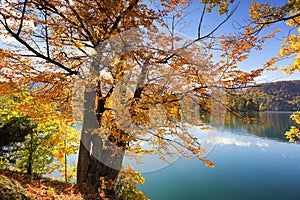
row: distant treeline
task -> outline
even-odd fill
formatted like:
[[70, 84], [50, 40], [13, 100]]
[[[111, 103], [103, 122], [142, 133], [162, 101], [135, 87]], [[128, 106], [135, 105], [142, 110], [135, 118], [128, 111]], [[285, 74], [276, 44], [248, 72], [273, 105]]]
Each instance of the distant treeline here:
[[296, 80], [292, 81], [284, 81], [268, 83], [261, 84], [256, 87], [252, 87], [245, 90], [242, 93], [229, 95], [228, 102], [230, 107], [237, 110], [242, 111], [296, 111], [300, 110], [300, 80]]

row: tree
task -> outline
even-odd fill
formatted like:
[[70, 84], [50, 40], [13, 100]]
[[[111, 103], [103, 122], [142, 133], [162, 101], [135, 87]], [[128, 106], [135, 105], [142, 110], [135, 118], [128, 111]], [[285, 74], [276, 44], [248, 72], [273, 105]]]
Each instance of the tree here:
[[[38, 105], [35, 109], [36, 102], [33, 96], [34, 94], [24, 87], [19, 93], [17, 92], [5, 96], [1, 96], [1, 103], [0, 120], [3, 125], [0, 129], [0, 132], [2, 140], [1, 147], [5, 150], [11, 150], [2, 155], [4, 158], [8, 157], [9, 161], [13, 163], [14, 168], [19, 171], [25, 172], [28, 174], [41, 174], [50, 173], [54, 170], [63, 166], [66, 168], [66, 164], [64, 162], [65, 157], [76, 153], [78, 148], [77, 141], [78, 137], [75, 128], [71, 126], [72, 122], [69, 118], [65, 118], [57, 109], [55, 102], [49, 103], [44, 102], [42, 105]], [[58, 159], [56, 164], [53, 159]], [[68, 142], [68, 146], [63, 145]]]
[[[10, 151], [12, 149], [10, 148], [13, 144], [14, 143], [18, 142], [22, 142], [25, 140], [25, 136], [29, 134], [33, 131], [34, 127], [34, 125], [31, 121], [31, 120], [26, 117], [13, 117], [6, 121], [2, 121], [1, 123], [0, 132], [0, 136], [2, 139], [0, 143], [1, 153], [1, 155]], [[0, 118], [3, 118], [2, 115]]]
[[[95, 194], [100, 186], [99, 179], [116, 182], [125, 151], [135, 154], [148, 153], [159, 154], [162, 159], [180, 153], [189, 159], [193, 154], [208, 165], [214, 165], [205, 158], [200, 142], [187, 131], [192, 125], [206, 127], [199, 114], [195, 113], [197, 117], [191, 118], [189, 114], [196, 111], [193, 109], [206, 99], [210, 99], [211, 112], [216, 114], [213, 121], [221, 121], [225, 107], [222, 99], [224, 92], [247, 86], [247, 84], [254, 83], [254, 77], [259, 76], [263, 69], [256, 69], [250, 72], [244, 72], [238, 69], [237, 64], [247, 58], [251, 49], [258, 49], [267, 37], [259, 38], [255, 37], [253, 28], [248, 25], [242, 33], [231, 36], [222, 35], [214, 38], [215, 31], [229, 19], [233, 12], [228, 10], [229, 1], [201, 0], [203, 9], [197, 29], [198, 33], [196, 38], [188, 40], [175, 32], [192, 2], [192, 1], [165, 0], [158, 2], [147, 3], [136, 0], [121, 1], [75, 0], [58, 1], [51, 0], [22, 0], [18, 1], [3, 1], [0, 11], [1, 34], [5, 37], [11, 37], [15, 40], [1, 49], [2, 63], [1, 75], [10, 86], [4, 83], [1, 87], [11, 90], [12, 85], [32, 87], [36, 91], [37, 103], [57, 101], [59, 109], [67, 115], [71, 113], [71, 95], [81, 93], [83, 100], [83, 119], [77, 173], [77, 184], [87, 184]], [[216, 7], [219, 14], [227, 14], [222, 22], [203, 35], [202, 22], [206, 11], [211, 12]], [[213, 50], [217, 45], [222, 52], [217, 64], [213, 60]], [[147, 142], [153, 149], [144, 149], [140, 142]], [[112, 198], [113, 190], [108, 188], [105, 193]], [[76, 77], [82, 80], [74, 84]]]

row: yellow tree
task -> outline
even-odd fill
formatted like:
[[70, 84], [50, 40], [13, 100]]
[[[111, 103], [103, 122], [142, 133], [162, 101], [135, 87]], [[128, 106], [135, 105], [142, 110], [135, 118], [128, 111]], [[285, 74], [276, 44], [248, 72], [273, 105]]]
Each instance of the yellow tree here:
[[[207, 128], [198, 111], [201, 104], [208, 99], [211, 105], [211, 113], [215, 113], [212, 121], [221, 123], [225, 109], [224, 92], [235, 90], [254, 82], [254, 77], [259, 76], [263, 69], [257, 69], [247, 73], [238, 69], [237, 64], [247, 58], [252, 48], [259, 48], [267, 37], [255, 38], [252, 27], [247, 27], [241, 35], [213, 37], [215, 33], [233, 14], [228, 9], [229, 1], [201, 0], [202, 8], [199, 23], [196, 29], [198, 33], [196, 38], [188, 39], [176, 32], [177, 26], [184, 17], [192, 1], [167, 0], [143, 2], [136, 0], [109, 1], [93, 0], [21, 0], [17, 1], [2, 1], [0, 9], [1, 37], [12, 38], [10, 43], [3, 44], [1, 51], [2, 60], [0, 73], [6, 83], [1, 86], [7, 89], [20, 85], [30, 87], [36, 91], [37, 102], [59, 101], [59, 107], [66, 115], [70, 115], [72, 104], [75, 114], [82, 112], [82, 128], [77, 173], [77, 184], [87, 184], [95, 194], [101, 186], [100, 180], [115, 182], [121, 167], [125, 151], [135, 155], [143, 153], [158, 154], [162, 160], [179, 153], [188, 158], [195, 156], [208, 165], [214, 165], [205, 158], [199, 139], [188, 131], [191, 126], [197, 126], [203, 129]], [[206, 11], [210, 12], [216, 8], [219, 14], [227, 14], [222, 22], [205, 34], [202, 30], [202, 24]], [[222, 53], [218, 63], [214, 62], [212, 51], [218, 44]], [[113, 189], [106, 189], [106, 195], [113, 196]], [[142, 143], [146, 143], [150, 148], [144, 148]], [[72, 102], [72, 95], [76, 96], [76, 101]]]
[[[7, 92], [1, 92], [1, 109], [0, 113], [2, 124], [11, 119], [20, 118], [26, 118], [31, 124], [31, 129], [24, 135], [26, 140], [16, 145], [16, 151], [14, 151], [14, 155], [10, 155], [10, 159], [14, 158], [16, 161], [16, 169], [24, 171], [29, 174], [42, 174], [49, 173], [58, 168], [64, 166], [64, 156], [67, 155], [75, 154], [78, 148], [77, 140], [78, 138], [78, 134], [75, 128], [71, 126], [72, 122], [69, 117], [67, 117], [61, 113], [57, 107], [58, 103], [54, 102], [49, 103], [45, 102], [41, 104], [35, 97], [34, 92], [30, 92], [27, 88], [20, 89], [16, 92], [17, 88], [10, 88], [10, 94], [4, 94]], [[64, 142], [68, 142], [68, 149], [65, 147]], [[54, 159], [58, 159], [58, 163], [54, 163]]]

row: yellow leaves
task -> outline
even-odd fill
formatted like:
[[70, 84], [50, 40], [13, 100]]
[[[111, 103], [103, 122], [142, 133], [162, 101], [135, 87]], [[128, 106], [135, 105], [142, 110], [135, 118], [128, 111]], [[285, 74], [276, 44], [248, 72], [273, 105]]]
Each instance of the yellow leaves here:
[[290, 17], [292, 17], [294, 18], [293, 19], [287, 21], [286, 24], [289, 26], [297, 27], [299, 24], [300, 20], [300, 16], [296, 17], [293, 17], [296, 13], [291, 12], [290, 15]]
[[126, 169], [123, 165], [122, 168], [120, 172], [117, 180], [113, 180], [109, 179], [106, 177], [100, 177], [99, 181], [101, 185], [101, 187], [100, 196], [106, 199], [105, 196], [105, 190], [115, 188], [116, 190], [116, 198], [118, 199], [135, 200], [148, 200], [148, 198], [144, 195], [142, 191], [139, 190], [137, 186], [139, 185], [143, 185], [145, 181], [145, 178], [131, 167], [132, 166], [127, 166], [127, 168]]
[[[297, 0], [297, 2], [293, 1], [289, 1], [284, 5], [280, 7], [276, 7], [265, 4], [258, 3], [254, 2], [251, 3], [251, 7], [249, 11], [251, 17], [253, 21], [259, 29], [265, 26], [271, 26], [271, 25], [281, 21], [287, 21], [286, 24], [290, 26], [298, 27], [298, 33], [293, 33], [283, 40], [283, 43], [280, 49], [279, 54], [271, 59], [265, 64], [267, 69], [273, 70], [272, 65], [276, 64], [276, 61], [285, 59], [295, 57], [294, 62], [286, 66], [282, 66], [281, 69], [284, 73], [288, 74], [292, 74], [294, 71], [298, 70], [300, 71], [299, 61], [300, 41], [299, 35], [300, 33], [300, 29], [299, 27], [300, 17], [296, 15], [299, 13], [299, 1]], [[289, 21], [286, 16], [289, 14]], [[274, 37], [273, 33], [270, 37]]]
[[262, 27], [263, 25], [264, 24], [268, 26], [269, 26], [273, 23], [269, 23], [276, 20], [280, 18], [285, 17], [286, 13], [284, 9], [281, 7], [274, 7], [267, 4], [252, 2], [251, 3], [249, 11], [250, 16], [255, 23], [256, 23], [258, 27]]
[[228, 1], [223, 1], [219, 6], [218, 13], [221, 15], [228, 12], [228, 5], [229, 5]]
[[211, 12], [214, 7], [218, 7], [218, 13], [221, 15], [227, 13], [228, 13], [228, 9], [229, 3], [233, 3], [235, 1], [231, 0], [230, 1], [226, 0], [201, 0], [200, 2], [203, 4], [207, 4], [206, 11], [207, 12]]
[[[286, 7], [286, 11], [289, 11], [289, 15], [293, 18], [288, 21], [287, 24], [289, 26], [298, 27], [297, 29], [297, 33], [291, 34], [286, 38], [284, 40], [284, 44], [281, 46], [279, 54], [276, 58], [278, 59], [282, 59], [290, 57], [295, 56], [294, 62], [293, 63], [281, 68], [282, 71], [287, 74], [291, 74], [298, 70], [300, 73], [300, 26], [299, 28], [300, 17], [292, 17], [299, 13], [300, 9], [300, 1], [298, 0], [294, 1], [288, 0], [288, 4], [284, 7]], [[292, 126], [289, 131], [288, 130], [285, 134], [286, 138], [291, 142], [299, 142], [300, 140], [300, 133], [298, 127], [294, 126]], [[293, 120], [298, 124], [300, 124], [300, 111], [294, 113], [290, 116], [292, 120]]]
[[298, 124], [300, 124], [300, 111], [296, 112], [291, 115], [291, 119], [293, 120]]
[[259, 4], [255, 2], [251, 2], [249, 12], [251, 18], [252, 18], [256, 23], [257, 21], [258, 20], [260, 16], [260, 12], [259, 11], [261, 10], [262, 4]]
[[148, 200], [148, 198], [144, 195], [142, 191], [140, 191], [137, 187], [137, 185], [143, 185], [145, 181], [145, 178], [131, 167], [130, 165], [126, 168], [123, 166], [119, 174], [118, 183], [117, 181], [116, 187], [117, 193], [119, 198], [130, 200]]
[[[300, 140], [300, 133], [299, 129], [295, 126], [292, 126], [289, 131], [286, 132], [285, 135], [287, 139], [289, 139], [290, 142], [299, 142]], [[290, 116], [292, 120], [293, 120], [298, 124], [300, 124], [300, 111], [294, 113]]]
[[294, 56], [295, 56], [294, 62], [293, 63], [288, 65], [288, 66], [281, 67], [281, 69], [284, 73], [289, 74], [295, 73], [293, 72], [299, 70], [300, 72], [300, 28], [298, 28], [298, 35], [294, 34], [291, 34], [289, 37], [284, 39], [284, 44], [281, 46], [279, 54], [275, 58], [279, 60], [282, 59], [288, 58]]
[[[5, 114], [8, 118], [25, 116], [30, 118], [37, 125], [34, 131], [35, 136], [28, 139], [30, 143], [35, 142], [38, 150], [34, 152], [35, 156], [43, 155], [40, 158], [41, 161], [36, 161], [31, 165], [35, 166], [39, 166], [39, 162], [43, 163], [48, 162], [47, 167], [41, 171], [47, 173], [64, 164], [64, 155], [68, 156], [76, 153], [78, 149], [79, 133], [72, 125], [73, 123], [73, 118], [68, 112], [62, 113], [60, 111], [60, 105], [55, 101], [44, 101], [40, 102], [34, 91], [29, 91], [24, 87], [20, 92], [16, 92], [9, 95], [1, 97], [2, 108], [0, 111], [0, 115]], [[53, 163], [53, 157], [57, 159], [58, 163]]]
[[292, 126], [289, 131], [286, 132], [285, 135], [288, 140], [289, 138], [289, 142], [293, 142], [300, 141], [300, 134], [299, 129], [294, 126]]
[[300, 18], [300, 16], [296, 16], [299, 14], [300, 8], [300, 1], [298, 0], [288, 0], [288, 2], [285, 7], [285, 9], [288, 13], [289, 11], [289, 17], [292, 18], [285, 23], [289, 26], [291, 26], [295, 27], [299, 26]]
[[284, 39], [284, 43], [286, 44], [282, 45], [282, 46], [280, 50], [280, 54], [278, 54], [282, 57], [286, 56], [290, 56], [291, 54], [298, 53], [300, 50], [300, 38], [298, 33], [298, 35], [294, 34], [291, 34], [289, 37]]

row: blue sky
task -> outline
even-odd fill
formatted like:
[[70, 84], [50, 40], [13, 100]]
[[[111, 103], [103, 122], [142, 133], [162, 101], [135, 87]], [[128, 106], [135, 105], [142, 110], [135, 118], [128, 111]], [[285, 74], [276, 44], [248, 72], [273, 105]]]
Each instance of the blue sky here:
[[[256, 52], [252, 52], [248, 60], [240, 64], [239, 67], [244, 70], [249, 71], [253, 69], [259, 68], [263, 65], [265, 61], [278, 54], [281, 43], [282, 45], [282, 40], [287, 34], [290, 29], [285, 23], [280, 23], [271, 27], [271, 29], [264, 32], [266, 34], [277, 28], [281, 28], [281, 32], [277, 34], [275, 38], [266, 42], [262, 51]], [[235, 0], [235, 3], [229, 7], [232, 9], [240, 2], [238, 7], [236, 11], [230, 19], [216, 32], [215, 36], [223, 34], [227, 34], [235, 32], [240, 30], [234, 28], [239, 24], [246, 25], [249, 18], [249, 14], [248, 11], [252, 0]], [[189, 13], [184, 20], [185, 22], [182, 29], [177, 30], [191, 38], [197, 37], [197, 29], [202, 10], [202, 5], [199, 4], [199, 0], [194, 0], [192, 6], [188, 9]], [[292, 75], [286, 75], [279, 70], [274, 72], [268, 71], [263, 74], [257, 81], [262, 82], [282, 80], [295, 80], [300, 79], [300, 73], [296, 72]], [[206, 14], [203, 23], [202, 30], [201, 28], [203, 34], [208, 33], [218, 25], [227, 16], [220, 16], [215, 12], [211, 12], [213, 13]], [[279, 6], [284, 4], [287, 0], [258, 0], [255, 2], [262, 2], [267, 3], [271, 5], [277, 5]], [[287, 65], [293, 62], [293, 60], [286, 60], [279, 64], [283, 65]], [[5, 39], [0, 36], [0, 39]], [[9, 40], [6, 37], [5, 40]]]
[[[288, 31], [292, 29], [283, 22], [272, 26], [261, 33], [263, 34], [267, 34], [271, 33], [274, 29], [280, 28], [281, 32], [277, 33], [273, 39], [267, 41], [263, 47], [262, 51], [253, 51], [247, 61], [240, 63], [239, 67], [244, 70], [249, 71], [262, 67], [265, 61], [266, 61], [279, 53], [280, 46], [284, 37], [288, 35]], [[238, 7], [236, 11], [230, 19], [216, 32], [215, 36], [222, 34], [226, 34], [240, 31], [236, 28], [238, 24], [245, 25], [249, 22], [249, 11], [251, 0], [241, 0]], [[195, 3], [191, 6], [190, 10], [190, 14], [186, 16], [185, 21], [184, 27], [178, 31], [182, 32], [192, 38], [197, 37], [197, 28], [201, 14], [202, 8], [196, 0]], [[257, 79], [258, 82], [265, 82], [285, 80], [300, 80], [300, 73], [296, 72], [292, 75], [287, 75], [279, 70], [275, 71], [266, 71], [262, 76]], [[227, 17], [225, 16], [220, 16], [215, 12], [205, 15], [203, 23], [203, 34], [210, 32], [213, 29], [221, 22]], [[287, 0], [261, 0], [255, 2], [260, 2], [278, 6], [285, 4]], [[291, 59], [279, 63], [280, 66], [286, 66], [294, 61]], [[230, 6], [232, 10], [236, 6], [239, 1], [234, 1], [237, 2]]]

